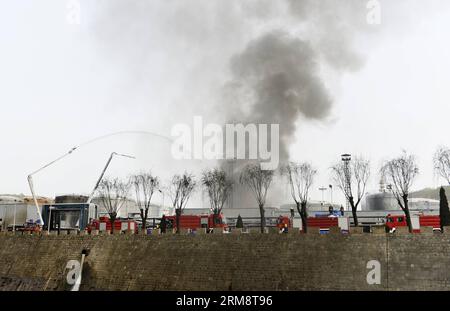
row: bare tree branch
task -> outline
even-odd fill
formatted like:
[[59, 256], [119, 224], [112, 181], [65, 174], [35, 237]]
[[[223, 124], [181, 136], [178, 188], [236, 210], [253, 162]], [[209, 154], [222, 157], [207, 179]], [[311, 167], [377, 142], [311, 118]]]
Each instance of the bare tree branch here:
[[409, 192], [412, 185], [419, 172], [415, 157], [412, 155], [408, 155], [405, 151], [401, 156], [386, 162], [381, 169], [381, 174], [389, 185], [388, 187], [391, 191], [396, 199], [399, 205], [404, 212], [407, 220], [409, 231], [412, 232], [412, 227], [408, 203]]
[[357, 197], [357, 201], [355, 205], [358, 206], [360, 203], [362, 199], [365, 194], [365, 190], [370, 176], [370, 162], [361, 158], [356, 158], [352, 163], [352, 169], [355, 181], [356, 181]]
[[290, 162], [281, 168], [281, 173], [286, 176], [289, 182], [291, 193], [291, 195], [297, 206], [298, 213], [299, 213], [302, 219], [303, 229], [304, 232], [307, 232], [307, 212], [306, 210], [309, 194], [310, 189], [313, 183], [314, 177], [317, 172], [309, 163], [300, 163]]
[[247, 186], [250, 189], [258, 203], [260, 211], [261, 223], [261, 233], [264, 233], [265, 223], [265, 215], [264, 206], [266, 201], [267, 193], [273, 179], [274, 171], [270, 170], [262, 170], [259, 163], [255, 163], [251, 164], [247, 164], [244, 168], [240, 176], [240, 183]]
[[[345, 197], [350, 204], [351, 205], [354, 222], [357, 227], [358, 225], [358, 220], [356, 210], [365, 194], [365, 190], [370, 176], [370, 162], [361, 157], [357, 157], [350, 161], [348, 168], [348, 176], [347, 178], [345, 164], [344, 162], [340, 162], [331, 167], [332, 171], [332, 177], [334, 182], [342, 191]], [[353, 190], [353, 189], [356, 189], [356, 202]], [[350, 181], [347, 188], [348, 179]]]
[[169, 191], [176, 214], [177, 229], [177, 233], [181, 232], [180, 231], [180, 217], [183, 211], [186, 206], [189, 199], [195, 189], [197, 184], [194, 178], [194, 175], [185, 172], [183, 175], [174, 175], [170, 184]]
[[130, 187], [130, 182], [125, 182], [117, 178], [112, 179], [108, 178], [104, 178], [99, 185], [98, 190], [99, 198], [109, 215], [112, 226], [112, 231], [114, 231], [114, 222], [120, 210], [127, 199]]
[[439, 147], [435, 154], [434, 159], [434, 165], [436, 172], [450, 184], [450, 149], [446, 147]]
[[232, 190], [232, 182], [228, 179], [224, 170], [219, 169], [215, 168], [204, 172], [202, 176], [202, 182], [203, 186], [207, 189], [209, 197], [212, 211], [215, 215], [220, 214], [222, 210], [224, 205], [228, 198]]
[[140, 211], [142, 222], [142, 229], [145, 230], [146, 228], [146, 222], [148, 217], [148, 213], [151, 205], [151, 202], [154, 192], [158, 190], [160, 183], [158, 177], [153, 176], [150, 172], [148, 173], [142, 173], [131, 176], [131, 182], [134, 188], [136, 196], [136, 203]]

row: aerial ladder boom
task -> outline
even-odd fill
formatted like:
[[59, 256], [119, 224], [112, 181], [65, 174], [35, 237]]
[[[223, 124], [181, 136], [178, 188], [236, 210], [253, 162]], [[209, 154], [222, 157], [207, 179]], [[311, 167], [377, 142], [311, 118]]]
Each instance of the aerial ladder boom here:
[[27, 176], [29, 186], [34, 202], [39, 219], [40, 223], [40, 225], [44, 225], [44, 223], [35, 192], [34, 187], [33, 180], [33, 176], [46, 168], [59, 161], [71, 154], [79, 147], [75, 147], [70, 150], [70, 151], [51, 162], [37, 170]]
[[[44, 225], [44, 220], [43, 220], [38, 201], [35, 191], [34, 187], [33, 176], [38, 173], [57, 162], [68, 156], [78, 149], [78, 147], [74, 147], [68, 152], [49, 163], [37, 170], [27, 176], [29, 186], [33, 199], [36, 209], [37, 214], [39, 218], [40, 225]], [[87, 203], [90, 203], [108, 167], [112, 160], [115, 155], [124, 157], [133, 158], [135, 157], [126, 155], [113, 152], [110, 157], [96, 185], [89, 198]]]
[[120, 156], [135, 159], [135, 157], [123, 154], [118, 154], [120, 153], [112, 152], [107, 162], [98, 179], [96, 184], [91, 193], [86, 203], [89, 204], [90, 204], [95, 195], [96, 192], [107, 170], [114, 156]]

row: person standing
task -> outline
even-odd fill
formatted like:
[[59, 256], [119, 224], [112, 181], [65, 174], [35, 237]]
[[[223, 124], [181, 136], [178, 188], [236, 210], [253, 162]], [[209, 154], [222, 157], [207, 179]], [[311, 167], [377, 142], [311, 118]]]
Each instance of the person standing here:
[[163, 214], [160, 222], [160, 226], [161, 234], [162, 234], [166, 233], [167, 225], [167, 221], [165, 215]]

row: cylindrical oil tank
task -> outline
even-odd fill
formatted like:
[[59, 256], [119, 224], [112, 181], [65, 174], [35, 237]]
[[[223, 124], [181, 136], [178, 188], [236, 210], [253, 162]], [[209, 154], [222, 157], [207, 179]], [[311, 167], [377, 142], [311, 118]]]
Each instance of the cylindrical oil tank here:
[[86, 203], [88, 199], [88, 196], [83, 195], [71, 194], [69, 195], [60, 195], [55, 197], [55, 202], [56, 204], [67, 203]]
[[399, 208], [396, 201], [394, 195], [388, 192], [382, 192], [380, 193], [370, 194], [366, 196], [366, 203], [363, 207], [364, 212], [365, 211], [377, 211], [394, 210], [398, 210]]

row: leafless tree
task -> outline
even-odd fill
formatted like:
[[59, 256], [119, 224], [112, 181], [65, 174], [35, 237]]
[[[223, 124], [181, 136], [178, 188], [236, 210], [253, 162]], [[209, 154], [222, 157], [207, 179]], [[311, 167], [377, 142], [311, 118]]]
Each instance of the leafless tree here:
[[261, 220], [260, 223], [261, 233], [264, 233], [265, 223], [265, 212], [264, 207], [266, 200], [268, 188], [270, 187], [274, 175], [274, 171], [270, 170], [262, 170], [259, 163], [252, 163], [246, 165], [243, 170], [240, 176], [240, 183], [246, 186], [251, 190], [257, 201], [259, 207]]
[[106, 210], [109, 215], [111, 226], [111, 232], [113, 233], [115, 228], [114, 227], [115, 221], [120, 210], [127, 199], [130, 187], [130, 182], [125, 182], [117, 178], [112, 179], [108, 178], [104, 178], [100, 183], [98, 188], [99, 198]]
[[410, 155], [405, 152], [402, 155], [387, 162], [382, 166], [381, 171], [382, 176], [383, 176], [388, 184], [388, 189], [391, 190], [399, 205], [405, 214], [409, 231], [412, 232], [412, 226], [408, 202], [409, 192], [414, 180], [418, 176], [419, 170], [414, 155]]
[[302, 220], [303, 230], [306, 234], [307, 230], [307, 205], [309, 194], [310, 189], [313, 183], [314, 177], [317, 172], [309, 163], [300, 163], [290, 162], [281, 168], [281, 173], [287, 177], [291, 190], [291, 194], [294, 201], [295, 201], [298, 212]]
[[158, 177], [154, 176], [149, 172], [147, 173], [142, 173], [131, 176], [131, 182], [135, 191], [136, 197], [136, 203], [140, 211], [140, 215], [142, 220], [142, 229], [145, 233], [148, 214], [151, 204], [151, 202], [154, 192], [159, 190], [160, 181]]
[[[358, 226], [357, 208], [361, 202], [364, 195], [368, 180], [370, 176], [370, 162], [362, 157], [357, 157], [348, 164], [348, 170], [346, 173], [346, 167], [344, 162], [340, 162], [332, 166], [332, 177], [334, 181], [342, 191], [352, 210], [352, 214], [355, 226]], [[356, 188], [356, 197], [355, 199], [353, 189]]]
[[450, 184], [450, 149], [446, 147], [439, 147], [435, 154], [434, 159], [434, 164], [436, 172]]
[[232, 190], [232, 182], [228, 179], [224, 170], [215, 168], [207, 171], [203, 172], [202, 179], [202, 183], [208, 192], [209, 197], [212, 211], [216, 215], [220, 214]]
[[190, 197], [194, 191], [196, 187], [196, 183], [194, 175], [185, 172], [183, 175], [174, 175], [171, 182], [169, 189], [173, 204], [176, 214], [176, 232], [180, 234], [180, 218], [187, 203]]

